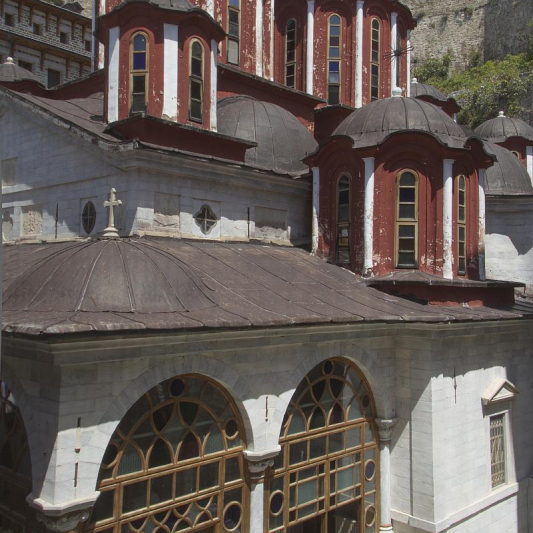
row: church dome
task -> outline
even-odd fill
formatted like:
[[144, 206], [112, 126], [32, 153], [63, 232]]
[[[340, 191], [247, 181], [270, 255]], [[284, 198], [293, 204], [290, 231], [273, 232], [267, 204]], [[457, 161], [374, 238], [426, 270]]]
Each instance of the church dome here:
[[413, 78], [411, 85], [411, 97], [416, 98], [424, 96], [430, 97], [438, 101], [447, 102], [448, 98], [438, 89], [434, 86], [418, 82], [416, 78]]
[[300, 123], [296, 117], [286, 110], [275, 104], [264, 102], [248, 96], [238, 96], [222, 99], [218, 104], [218, 132], [257, 143], [257, 147], [249, 148], [246, 153], [245, 161], [248, 165], [285, 174], [299, 175], [309, 172], [308, 167], [301, 161], [316, 149], [317, 143], [309, 131]]
[[510, 138], [517, 137], [533, 141], [533, 128], [521, 119], [508, 117], [501, 111], [499, 116], [493, 119], [488, 120], [476, 128], [476, 132], [485, 140], [495, 143], [504, 142]]
[[[141, 314], [158, 313], [187, 313], [217, 307], [209, 295], [213, 293], [187, 264], [174, 255], [145, 241], [124, 239], [120, 240], [98, 240], [80, 243], [67, 243], [57, 246], [36, 246], [29, 257], [26, 251], [26, 263], [31, 265], [16, 277], [5, 282], [3, 298], [3, 308], [5, 312], [25, 312], [53, 317], [55, 312], [59, 314], [80, 312]], [[6, 261], [17, 261], [22, 259], [15, 254], [7, 255]], [[5, 268], [9, 270], [9, 262]]]
[[512, 152], [500, 146], [490, 142], [485, 142], [491, 152], [495, 155], [496, 159], [493, 166], [487, 169], [486, 174], [486, 195], [533, 195], [533, 188], [530, 177], [525, 166], [521, 162]]
[[14, 60], [10, 57], [8, 57], [5, 63], [0, 65], [0, 83], [14, 83], [24, 81], [33, 81], [41, 84], [40, 80], [31, 72], [25, 69], [14, 63]]
[[407, 132], [420, 132], [429, 134], [445, 145], [455, 148], [463, 148], [469, 138], [458, 124], [440, 108], [428, 102], [414, 98], [392, 97], [385, 99], [377, 100], [355, 111], [340, 124], [333, 134], [335, 136], [344, 135], [352, 138], [354, 148], [359, 148], [379, 145], [392, 135]]

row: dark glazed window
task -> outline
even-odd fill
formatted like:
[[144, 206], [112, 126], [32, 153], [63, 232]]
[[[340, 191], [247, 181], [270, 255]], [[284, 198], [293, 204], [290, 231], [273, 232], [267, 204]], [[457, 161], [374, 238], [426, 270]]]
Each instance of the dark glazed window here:
[[36, 35], [41, 35], [41, 25], [36, 23], [33, 23], [33, 33]]
[[397, 198], [396, 247], [397, 251], [396, 264], [398, 268], [417, 268], [417, 240], [418, 218], [417, 214], [418, 204], [418, 179], [415, 173], [407, 170], [401, 172], [398, 178], [397, 187]]
[[68, 40], [67, 33], [65, 32], [60, 32], [60, 42], [63, 44], [67, 44]]
[[336, 252], [337, 258], [337, 263], [350, 263], [350, 241], [349, 237], [350, 227], [350, 179], [347, 175], [340, 178], [338, 183], [337, 200], [337, 248]]
[[4, 16], [4, 21], [6, 26], [8, 26], [13, 27], [14, 25], [13, 15], [8, 13], [7, 12]]
[[61, 72], [53, 69], [47, 69], [47, 86], [48, 88], [52, 88], [60, 84], [61, 82]]
[[459, 176], [457, 181], [458, 187], [457, 202], [458, 200], [457, 221], [458, 264], [458, 275], [466, 275], [466, 179], [464, 175]]
[[375, 100], [379, 99], [380, 71], [380, 23], [376, 18], [372, 19], [371, 40], [371, 100]]
[[195, 216], [195, 220], [196, 224], [201, 228], [202, 233], [206, 235], [210, 233], [212, 229], [216, 226], [218, 220], [216, 216], [212, 210], [209, 205], [204, 205], [200, 210]]
[[199, 122], [202, 122], [203, 118], [203, 74], [204, 52], [203, 47], [199, 41], [195, 40], [191, 43], [190, 66], [190, 83], [189, 106], [189, 119]]
[[96, 210], [94, 204], [90, 201], [85, 204], [82, 214], [82, 223], [85, 233], [90, 234], [93, 230], [95, 225], [96, 219]]
[[340, 103], [341, 64], [341, 18], [337, 15], [331, 15], [329, 19], [328, 50], [328, 104], [335, 105]]
[[139, 33], [133, 36], [131, 43], [131, 56], [130, 60], [131, 78], [131, 92], [130, 113], [145, 112], [147, 107], [146, 101], [148, 74], [148, 47], [146, 35]]
[[31, 72], [33, 71], [33, 67], [32, 63], [27, 62], [19, 60], [18, 63], [20, 67], [25, 69]]
[[295, 88], [296, 86], [296, 54], [297, 32], [297, 27], [295, 19], [291, 19], [287, 22], [286, 31], [286, 46], [285, 69], [285, 83], [288, 87]]
[[239, 65], [240, 45], [240, 0], [228, 0], [228, 42], [227, 59], [228, 63]]

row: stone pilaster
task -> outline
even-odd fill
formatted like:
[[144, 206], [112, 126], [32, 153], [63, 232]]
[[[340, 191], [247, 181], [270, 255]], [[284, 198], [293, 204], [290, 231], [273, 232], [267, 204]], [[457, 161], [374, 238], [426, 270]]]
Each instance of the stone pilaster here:
[[393, 529], [391, 517], [391, 460], [390, 445], [393, 429], [398, 419], [377, 419], [379, 433], [380, 447], [380, 494], [381, 498], [380, 505], [381, 512], [379, 532], [386, 532], [393, 533]]

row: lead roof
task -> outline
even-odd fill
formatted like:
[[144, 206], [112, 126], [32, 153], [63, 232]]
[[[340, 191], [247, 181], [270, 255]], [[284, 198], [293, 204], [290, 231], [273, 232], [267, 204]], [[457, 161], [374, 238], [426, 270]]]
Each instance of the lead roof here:
[[521, 119], [501, 115], [483, 123], [476, 128], [476, 133], [485, 140], [495, 143], [500, 143], [514, 137], [519, 137], [528, 140], [533, 141], [533, 127], [532, 127]]

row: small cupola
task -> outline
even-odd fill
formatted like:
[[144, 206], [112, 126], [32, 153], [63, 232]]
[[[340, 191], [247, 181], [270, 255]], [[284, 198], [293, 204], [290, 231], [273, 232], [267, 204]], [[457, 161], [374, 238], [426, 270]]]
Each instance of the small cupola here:
[[132, 116], [144, 115], [210, 130], [216, 130], [216, 90], [216, 61], [218, 45], [225, 36], [223, 29], [205, 10], [196, 7], [186, 0], [133, 0], [109, 5], [107, 13], [98, 20], [97, 36], [104, 45], [107, 52], [106, 60], [105, 117], [108, 123], [130, 120]]
[[0, 65], [0, 85], [8, 87], [12, 87], [16, 84], [28, 83], [32, 83], [43, 87], [43, 85], [37, 77], [31, 72], [23, 68], [15, 63], [12, 57], [8, 57], [4, 63]]

